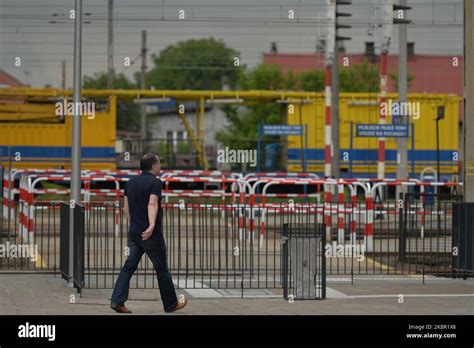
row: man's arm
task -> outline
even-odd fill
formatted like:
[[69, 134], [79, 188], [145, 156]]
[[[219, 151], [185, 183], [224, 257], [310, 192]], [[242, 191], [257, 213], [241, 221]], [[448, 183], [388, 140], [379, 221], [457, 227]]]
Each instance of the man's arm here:
[[155, 224], [158, 212], [158, 196], [154, 194], [150, 194], [150, 196], [147, 209], [148, 209], [149, 226], [142, 234], [142, 239], [145, 240], [149, 239], [152, 234], [155, 227]]
[[130, 216], [128, 200], [127, 196], [125, 196], [124, 199], [124, 205], [123, 209], [128, 223], [130, 220]]

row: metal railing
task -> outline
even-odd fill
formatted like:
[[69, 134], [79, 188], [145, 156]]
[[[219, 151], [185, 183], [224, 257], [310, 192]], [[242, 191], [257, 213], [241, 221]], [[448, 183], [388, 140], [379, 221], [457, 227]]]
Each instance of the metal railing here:
[[[208, 204], [188, 203], [164, 204], [163, 228], [168, 250], [168, 262], [176, 286], [182, 288], [226, 288], [230, 289], [249, 288], [282, 288], [283, 262], [282, 232], [284, 223], [293, 231], [310, 231], [323, 223], [331, 222], [332, 227], [325, 227], [325, 241], [326, 271], [328, 275], [383, 275], [428, 274], [444, 276], [457, 275], [456, 269], [452, 264], [452, 201], [436, 200], [432, 202], [407, 199], [401, 202], [388, 202], [374, 206], [374, 220], [372, 228], [372, 248], [368, 248], [367, 206], [362, 202], [341, 204], [316, 202], [288, 203], [275, 203], [264, 206], [245, 204]], [[112, 288], [126, 257], [127, 236], [128, 226], [120, 204], [115, 202], [88, 202], [85, 207], [84, 242], [84, 287], [89, 288]], [[24, 241], [17, 220], [12, 221], [11, 228], [1, 239], [0, 244], [24, 244], [33, 243], [37, 249], [37, 258], [33, 260], [25, 258], [1, 258], [0, 272], [50, 272], [59, 274], [60, 228], [59, 202], [34, 202], [34, 217], [29, 238]], [[158, 287], [151, 261], [144, 256], [131, 282], [131, 287], [138, 288]], [[15, 206], [15, 216], [20, 216], [19, 211], [22, 207]]]
[[456, 268], [452, 266], [453, 226], [453, 204], [462, 198], [458, 196], [447, 196], [428, 194], [420, 194], [410, 193], [404, 195], [403, 204], [399, 206], [399, 253], [398, 257], [403, 271], [424, 275], [427, 274], [443, 276], [456, 276]]

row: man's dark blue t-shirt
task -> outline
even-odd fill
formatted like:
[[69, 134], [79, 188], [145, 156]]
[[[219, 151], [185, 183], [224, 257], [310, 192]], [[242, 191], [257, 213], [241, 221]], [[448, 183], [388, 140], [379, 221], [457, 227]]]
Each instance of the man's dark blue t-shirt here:
[[148, 208], [149, 198], [151, 194], [157, 195], [159, 199], [158, 203], [159, 207], [154, 230], [152, 236], [156, 236], [157, 233], [162, 234], [162, 220], [163, 210], [161, 205], [162, 195], [162, 181], [149, 172], [142, 172], [142, 174], [131, 179], [125, 185], [124, 193], [128, 200], [130, 216], [130, 227], [129, 232], [139, 235], [149, 227]]

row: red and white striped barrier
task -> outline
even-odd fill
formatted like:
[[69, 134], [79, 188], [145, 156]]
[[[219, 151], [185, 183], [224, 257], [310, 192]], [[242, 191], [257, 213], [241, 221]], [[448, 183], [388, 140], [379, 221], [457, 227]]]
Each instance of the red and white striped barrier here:
[[338, 223], [338, 242], [339, 244], [343, 244], [345, 240], [345, 223], [344, 218], [345, 216], [344, 211], [345, 207], [344, 200], [344, 185], [340, 184], [337, 185], [338, 189], [338, 217], [337, 215]]
[[278, 172], [272, 173], [261, 172], [257, 173], [251, 173], [247, 174], [242, 178], [247, 181], [252, 178], [259, 179], [277, 178], [280, 179], [303, 178], [308, 178], [319, 179], [318, 175], [314, 173], [304, 173], [282, 172]]
[[[34, 243], [34, 218], [35, 208], [34, 203], [35, 187], [39, 182], [46, 181], [70, 181], [70, 177], [59, 174], [52, 174], [45, 176], [31, 175], [22, 175], [20, 178], [20, 186], [19, 191], [20, 195], [19, 202], [19, 214], [18, 218], [19, 228], [19, 232], [22, 239], [30, 244]], [[93, 178], [83, 176], [82, 181], [86, 183], [92, 181], [103, 181], [115, 182], [116, 184], [115, 194], [120, 191], [119, 186], [119, 182], [124, 182], [128, 180], [128, 178], [116, 178], [108, 176], [97, 176]], [[118, 237], [120, 220], [120, 212], [116, 209], [115, 224], [114, 231]], [[65, 190], [57, 189], [38, 189], [44, 192], [52, 191], [58, 193], [66, 193]], [[86, 201], [86, 214], [88, 214], [88, 205]]]
[[[305, 211], [322, 218], [326, 226], [327, 239], [332, 241], [332, 229], [337, 227], [337, 241], [344, 244], [347, 236], [351, 243], [356, 243], [358, 218], [364, 223], [363, 233], [364, 243], [368, 252], [373, 251], [374, 235], [374, 211], [380, 207], [374, 204], [374, 193], [383, 186], [395, 186], [399, 185], [416, 186], [423, 192], [425, 186], [439, 186], [452, 187], [462, 185], [458, 183], [444, 183], [422, 182], [418, 180], [374, 179], [319, 179], [307, 175], [290, 177], [281, 177], [282, 173], [263, 173], [259, 175], [252, 174], [242, 178], [228, 176], [175, 176], [186, 174], [182, 171], [161, 177], [164, 184], [163, 195], [167, 204], [169, 197], [208, 197], [221, 198], [221, 208], [229, 209], [238, 214], [239, 224], [239, 239], [251, 241], [259, 231], [259, 246], [262, 247], [265, 237], [265, 231], [269, 213], [284, 214], [294, 211]], [[67, 171], [50, 171], [45, 174], [43, 170], [33, 171], [21, 171], [4, 174], [2, 183], [3, 187], [11, 186], [13, 190], [8, 190], [6, 195], [4, 192], [2, 204], [12, 210], [14, 200], [7, 195], [14, 193], [12, 182], [20, 174], [20, 186], [17, 190], [20, 195], [18, 217], [21, 237], [29, 242], [34, 241], [34, 204], [35, 194], [68, 194], [70, 189], [35, 188], [42, 181], [70, 181]], [[119, 184], [128, 181], [129, 177], [115, 177], [106, 171], [83, 172], [82, 181], [84, 185], [81, 191], [85, 196], [86, 211], [89, 211], [90, 196], [114, 197], [117, 207], [123, 194]], [[268, 188], [277, 185], [296, 185], [317, 186], [317, 193], [283, 193], [268, 193]], [[280, 205], [267, 202], [268, 198], [308, 198], [316, 200], [316, 204], [307, 206], [302, 202], [285, 208]], [[194, 183], [216, 185], [217, 189], [170, 189], [168, 186], [176, 183]], [[96, 181], [101, 182], [115, 182], [116, 189], [91, 188], [91, 183]], [[424, 236], [425, 214], [422, 201], [417, 212], [409, 212], [421, 216], [420, 234]], [[357, 206], [357, 187], [364, 190], [365, 204]], [[115, 208], [115, 234], [119, 233], [120, 211]], [[392, 214], [390, 206], [381, 204], [380, 212], [384, 214]], [[116, 171], [115, 174], [126, 176], [140, 171]], [[187, 171], [191, 175], [204, 174], [209, 175], [213, 172]], [[346, 187], [351, 191], [346, 203]], [[324, 194], [324, 201], [319, 205], [320, 194]], [[260, 217], [260, 224], [255, 225], [257, 213]], [[230, 197], [231, 203], [226, 205], [226, 198]], [[263, 185], [262, 193], [255, 193]], [[334, 195], [337, 190], [336, 202], [333, 202]], [[9, 176], [13, 173], [13, 180], [9, 180]], [[234, 204], [237, 197], [240, 204]]]
[[373, 250], [373, 230], [374, 216], [373, 195], [371, 191], [370, 191], [368, 195], [366, 197], [366, 222], [364, 228], [364, 241], [365, 249], [368, 253], [369, 252]]
[[[332, 181], [317, 179], [273, 179], [275, 180], [269, 179], [262, 179], [257, 181], [252, 185], [251, 197], [255, 195], [255, 190], [257, 189], [258, 185], [264, 183], [265, 185], [262, 190], [263, 197], [262, 202], [264, 204], [266, 203], [266, 199], [265, 199], [267, 192], [266, 192], [269, 187], [275, 185], [316, 185], [318, 186], [328, 184], [333, 186], [336, 182]], [[259, 241], [260, 248], [263, 244], [265, 233], [265, 220], [262, 226], [261, 224], [260, 231], [260, 243]]]

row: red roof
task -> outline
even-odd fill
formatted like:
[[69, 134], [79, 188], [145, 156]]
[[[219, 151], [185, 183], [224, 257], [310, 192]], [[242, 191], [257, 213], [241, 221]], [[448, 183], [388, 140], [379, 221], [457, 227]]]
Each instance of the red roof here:
[[0, 87], [24, 87], [25, 85], [14, 77], [4, 71], [0, 69]]
[[[463, 96], [463, 56], [458, 56], [414, 55], [408, 59], [408, 71], [414, 78], [409, 84], [409, 92], [414, 93], [432, 93], [455, 94], [459, 96]], [[279, 65], [285, 75], [290, 70], [297, 74], [301, 72], [313, 69], [323, 70], [325, 61], [324, 54], [294, 54], [272, 53], [264, 53], [263, 63]], [[349, 64], [359, 64], [367, 57], [363, 54], [340, 54], [339, 57], [341, 67], [344, 57], [349, 58]], [[398, 55], [389, 55], [388, 60], [388, 74], [398, 72]], [[389, 81], [389, 92], [395, 92], [395, 89], [390, 78]], [[454, 63], [457, 58], [458, 67]]]

